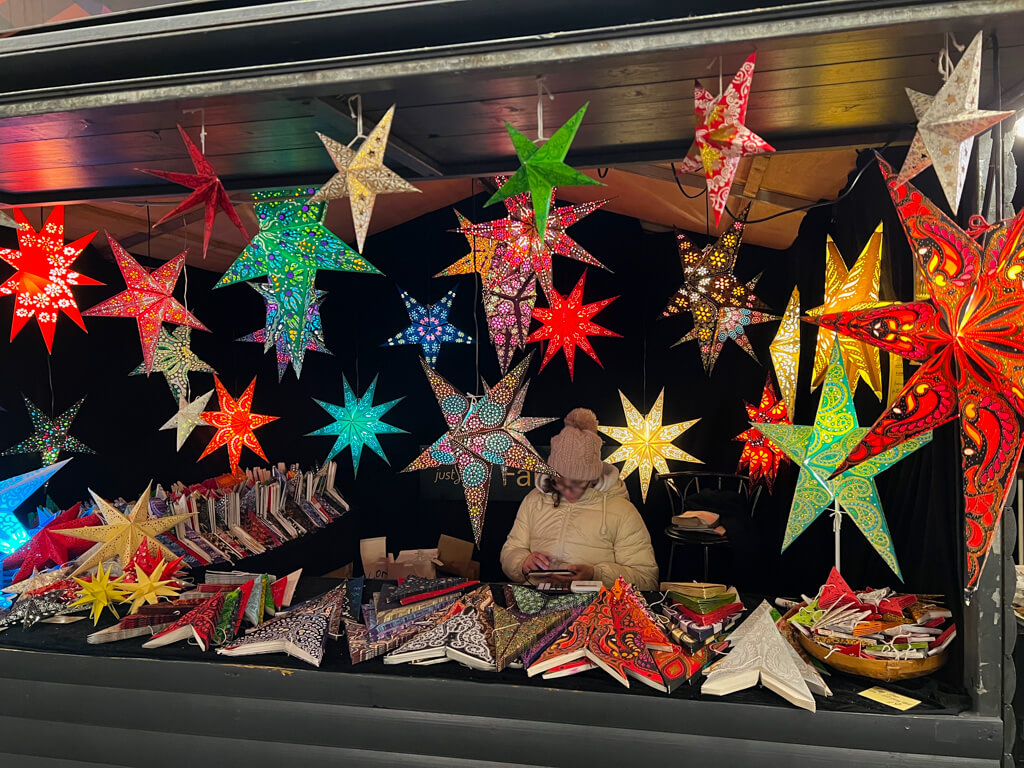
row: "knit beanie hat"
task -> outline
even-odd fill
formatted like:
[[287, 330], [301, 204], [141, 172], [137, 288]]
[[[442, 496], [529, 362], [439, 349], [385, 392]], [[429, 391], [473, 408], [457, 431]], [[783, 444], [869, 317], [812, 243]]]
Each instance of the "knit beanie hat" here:
[[602, 440], [597, 432], [598, 420], [593, 411], [585, 408], [576, 408], [565, 417], [565, 425], [561, 432], [551, 439], [551, 449], [548, 463], [559, 475], [569, 480], [590, 481], [598, 479], [602, 475], [603, 463], [601, 458]]

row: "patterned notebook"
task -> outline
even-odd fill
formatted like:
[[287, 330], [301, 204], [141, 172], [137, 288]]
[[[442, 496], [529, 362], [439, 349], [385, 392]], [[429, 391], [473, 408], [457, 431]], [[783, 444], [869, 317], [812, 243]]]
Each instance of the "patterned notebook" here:
[[268, 621], [226, 647], [218, 649], [218, 653], [227, 656], [241, 656], [283, 652], [319, 668], [325, 652], [331, 615], [334, 610], [333, 606], [326, 605], [314, 610], [294, 613]]

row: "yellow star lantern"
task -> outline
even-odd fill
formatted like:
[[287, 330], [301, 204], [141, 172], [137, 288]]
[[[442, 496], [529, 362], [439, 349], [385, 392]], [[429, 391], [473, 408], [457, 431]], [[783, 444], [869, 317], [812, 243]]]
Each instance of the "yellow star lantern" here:
[[795, 411], [795, 402], [799, 367], [800, 345], [800, 299], [798, 287], [794, 288], [773, 341], [768, 345], [783, 401], [786, 405], [787, 413], [791, 419]]
[[[825, 301], [822, 305], [807, 311], [809, 317], [868, 309], [886, 305], [891, 302], [881, 302], [878, 297], [883, 226], [880, 222], [854, 264], [848, 271], [842, 255], [829, 235], [826, 247]], [[832, 349], [837, 341], [852, 390], [862, 378], [878, 398], [882, 399], [882, 381], [878, 348], [848, 337], [840, 337], [836, 334], [819, 328], [816, 345], [812, 383], [812, 390], [824, 382], [829, 365]]]
[[139, 564], [135, 564], [136, 582], [120, 585], [127, 593], [127, 600], [132, 603], [128, 614], [135, 614], [143, 604], [155, 605], [161, 597], [177, 598], [180, 590], [175, 586], [176, 582], [174, 578], [164, 578], [168, 562], [162, 557], [149, 574]]
[[116, 618], [120, 618], [114, 607], [114, 603], [123, 602], [125, 595], [122, 582], [123, 576], [110, 580], [110, 571], [104, 571], [101, 561], [97, 566], [97, 571], [90, 579], [73, 578], [81, 587], [80, 596], [72, 605], [73, 607], [91, 605], [90, 614], [95, 626], [104, 608], [109, 608]]
[[466, 229], [473, 225], [464, 215], [455, 210], [459, 225], [458, 231], [463, 232], [470, 249], [469, 253], [433, 277], [456, 276], [467, 274], [479, 274], [483, 284], [487, 285], [492, 265], [496, 255], [501, 256], [509, 245], [503, 240], [484, 237]]
[[96, 542], [103, 545], [94, 548], [84, 555], [73, 575], [84, 572], [99, 564], [117, 556], [122, 564], [128, 564], [144, 540], [152, 547], [156, 546], [167, 560], [175, 560], [175, 554], [154, 537], [169, 530], [180, 522], [189, 518], [191, 514], [170, 515], [160, 518], [149, 519], [150, 486], [148, 486], [126, 517], [108, 502], [89, 490], [106, 524], [97, 526], [62, 530], [61, 534]]
[[629, 401], [623, 393], [619, 392], [627, 423], [627, 427], [598, 427], [599, 431], [613, 438], [621, 444], [606, 460], [611, 463], [624, 462], [621, 475], [624, 480], [635, 470], [639, 470], [642, 499], [646, 501], [653, 469], [665, 474], [669, 471], [666, 459], [696, 463], [704, 463], [673, 445], [672, 441], [700, 420], [696, 419], [670, 425], [662, 425], [664, 388], [649, 413], [642, 415]]

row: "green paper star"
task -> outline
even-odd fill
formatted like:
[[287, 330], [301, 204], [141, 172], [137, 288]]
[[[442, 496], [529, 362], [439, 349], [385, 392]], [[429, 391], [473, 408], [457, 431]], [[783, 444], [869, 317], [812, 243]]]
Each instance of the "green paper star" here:
[[32, 422], [33, 434], [18, 444], [4, 451], [2, 455], [39, 453], [44, 467], [57, 462], [61, 451], [77, 453], [94, 453], [94, 451], [69, 434], [70, 425], [75, 418], [85, 398], [81, 399], [57, 418], [52, 419], [45, 414], [27, 398], [23, 396]]
[[[180, 326], [170, 333], [165, 328], [161, 328], [154, 358], [153, 371], [163, 374], [173, 397], [177, 401], [189, 390], [188, 373], [193, 372], [216, 373], [214, 369], [199, 358], [190, 348], [190, 335], [192, 329], [187, 326]], [[147, 374], [144, 363], [132, 371], [131, 375]]]
[[159, 429], [161, 430], [176, 428], [176, 449], [178, 452], [193, 430], [199, 426], [210, 426], [210, 424], [202, 418], [202, 413], [206, 408], [208, 402], [215, 391], [211, 390], [190, 402], [184, 397], [179, 397], [179, 411]]
[[588, 106], [589, 102], [582, 107], [540, 147], [506, 121], [506, 126], [521, 165], [515, 174], [490, 197], [485, 206], [499, 202], [518, 194], [530, 192], [539, 236], [543, 242], [554, 187], [602, 185], [602, 183], [583, 174], [563, 162], [574, 138]]
[[782, 547], [783, 551], [837, 499], [841, 507], [897, 576], [902, 578], [873, 477], [931, 441], [930, 432], [911, 439], [848, 470], [833, 478], [831, 476], [870, 429], [859, 427], [849, 383], [839, 347], [835, 344], [827, 371], [814, 426], [751, 423], [762, 434], [774, 442], [801, 467]]
[[373, 406], [374, 395], [377, 378], [376, 376], [360, 399], [356, 397], [347, 379], [343, 375], [344, 406], [337, 405], [317, 400], [318, 404], [335, 418], [335, 422], [308, 434], [310, 436], [337, 435], [336, 440], [324, 463], [331, 461], [339, 452], [347, 446], [351, 448], [354, 476], [358, 471], [363, 445], [369, 447], [382, 459], [389, 464], [388, 460], [377, 438], [377, 434], [405, 434], [406, 431], [381, 421], [381, 419], [392, 407], [404, 398], [400, 398]]

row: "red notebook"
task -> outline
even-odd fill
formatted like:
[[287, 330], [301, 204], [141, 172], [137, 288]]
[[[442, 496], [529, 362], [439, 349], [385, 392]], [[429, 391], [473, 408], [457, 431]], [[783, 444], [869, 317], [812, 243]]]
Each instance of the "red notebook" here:
[[734, 602], [707, 614], [699, 614], [678, 603], [673, 603], [673, 608], [685, 617], [699, 626], [710, 626], [724, 620], [733, 615], [743, 610], [744, 606], [739, 602]]

